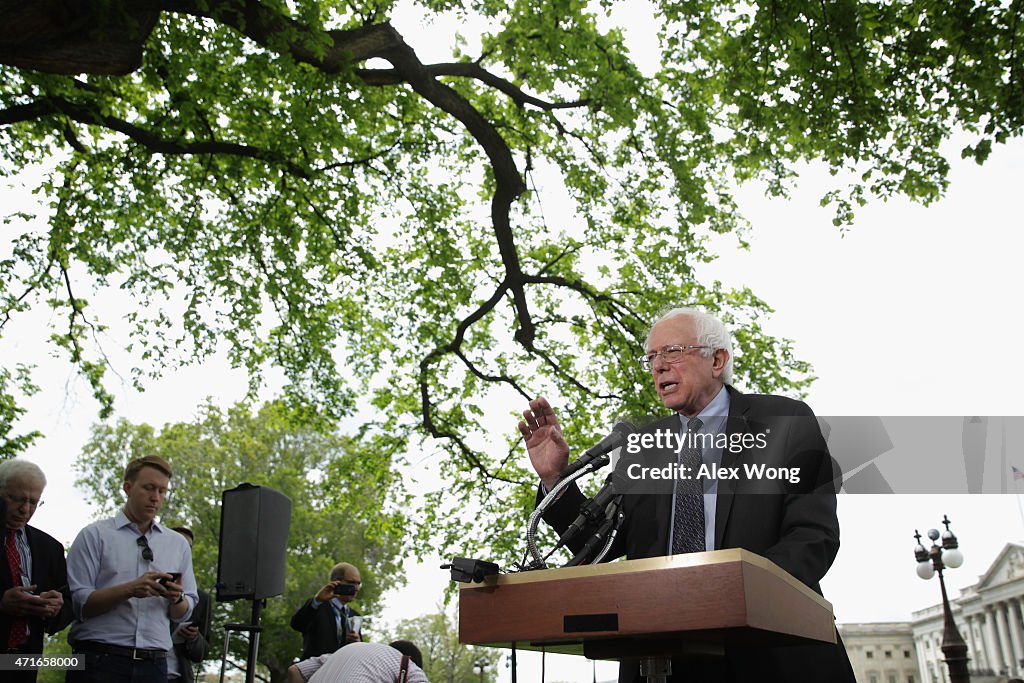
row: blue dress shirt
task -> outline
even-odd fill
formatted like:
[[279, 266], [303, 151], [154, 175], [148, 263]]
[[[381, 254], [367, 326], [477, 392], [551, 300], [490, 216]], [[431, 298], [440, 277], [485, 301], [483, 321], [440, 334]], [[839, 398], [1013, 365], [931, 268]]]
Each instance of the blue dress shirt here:
[[145, 535], [153, 554], [153, 562], [145, 560], [137, 541], [140, 534], [137, 525], [130, 521], [122, 510], [113, 517], [97, 521], [83, 529], [72, 544], [67, 557], [68, 579], [76, 621], [72, 623], [68, 642], [93, 641], [122, 647], [171, 650], [169, 603], [163, 597], [131, 598], [105, 613], [88, 618], [83, 617], [82, 609], [93, 591], [131, 581], [148, 571], [179, 572], [183, 575], [181, 583], [188, 606], [180, 621], [187, 621], [199, 599], [192, 565], [191, 550], [186, 539], [175, 531], [154, 522]]

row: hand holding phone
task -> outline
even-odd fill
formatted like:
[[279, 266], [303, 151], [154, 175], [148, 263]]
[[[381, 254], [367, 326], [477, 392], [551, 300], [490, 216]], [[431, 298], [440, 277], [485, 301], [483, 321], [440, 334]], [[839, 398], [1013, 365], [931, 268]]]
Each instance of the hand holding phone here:
[[158, 583], [166, 587], [168, 582], [172, 582], [179, 585], [182, 577], [182, 572], [168, 572], [171, 578], [162, 577], [158, 579]]

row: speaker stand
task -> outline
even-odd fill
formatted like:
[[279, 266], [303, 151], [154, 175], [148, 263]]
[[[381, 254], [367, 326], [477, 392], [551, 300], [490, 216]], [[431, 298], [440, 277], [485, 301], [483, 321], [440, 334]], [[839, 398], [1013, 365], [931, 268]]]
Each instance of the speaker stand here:
[[640, 677], [650, 683], [666, 683], [667, 679], [672, 673], [672, 662], [670, 658], [666, 657], [647, 657], [640, 660]]
[[220, 683], [224, 683], [230, 636], [231, 631], [248, 632], [249, 636], [245, 683], [254, 683], [256, 670], [260, 631], [262, 631], [261, 620], [261, 614], [266, 602], [265, 599], [252, 600], [251, 624], [238, 624], [230, 623], [224, 625], [224, 645], [220, 678]]

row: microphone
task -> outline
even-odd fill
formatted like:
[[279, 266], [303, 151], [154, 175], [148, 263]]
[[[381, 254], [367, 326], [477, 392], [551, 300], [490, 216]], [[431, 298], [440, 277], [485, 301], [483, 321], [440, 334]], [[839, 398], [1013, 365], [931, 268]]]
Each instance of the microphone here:
[[563, 479], [585, 467], [598, 458], [622, 446], [625, 442], [627, 437], [637, 431], [633, 425], [626, 421], [619, 421], [614, 427], [612, 432], [570, 464], [560, 473], [559, 478]]
[[561, 534], [556, 550], [566, 544], [589, 524], [597, 524], [599, 520], [605, 516], [605, 508], [621, 491], [616, 491], [616, 473], [609, 475], [604, 486], [593, 498], [582, 505], [580, 513], [571, 525]]
[[599, 547], [605, 544], [609, 533], [617, 522], [622, 513], [616, 509], [615, 513], [607, 516], [605, 521], [592, 535], [583, 547], [565, 566], [577, 566], [588, 560]]

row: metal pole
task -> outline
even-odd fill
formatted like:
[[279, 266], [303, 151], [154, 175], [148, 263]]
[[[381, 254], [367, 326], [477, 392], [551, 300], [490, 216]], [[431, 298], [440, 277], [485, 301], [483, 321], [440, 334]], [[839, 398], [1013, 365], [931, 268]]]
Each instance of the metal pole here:
[[944, 581], [942, 566], [938, 567], [938, 573], [942, 596], [944, 616], [944, 625], [943, 638], [941, 646], [949, 672], [951, 683], [969, 683], [970, 679], [968, 671], [968, 648], [957, 628], [952, 614]]
[[666, 683], [668, 679], [672, 674], [672, 660], [667, 657], [647, 657], [640, 660], [640, 678], [645, 680], [648, 683]]
[[246, 683], [255, 683], [255, 678], [259, 643], [261, 612], [263, 604], [263, 600], [257, 599], [253, 601], [251, 624], [255, 627], [250, 633], [247, 662], [246, 679]]
[[229, 637], [231, 630], [227, 625], [224, 628], [224, 645], [221, 670], [220, 673], [219, 683], [224, 683], [226, 668], [226, 662], [228, 654], [229, 642]]

